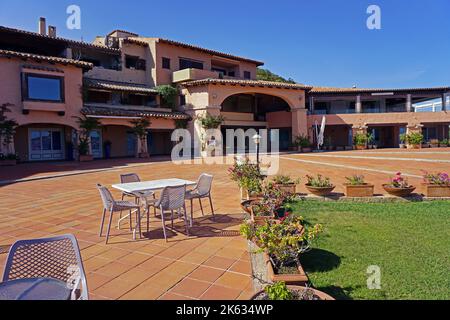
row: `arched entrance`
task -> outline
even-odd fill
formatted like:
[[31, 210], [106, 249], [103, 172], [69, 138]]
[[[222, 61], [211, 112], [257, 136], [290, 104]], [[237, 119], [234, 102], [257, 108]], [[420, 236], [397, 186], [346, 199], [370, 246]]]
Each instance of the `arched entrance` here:
[[[226, 129], [241, 129], [245, 130], [252, 129], [258, 130], [263, 129], [268, 129], [269, 137], [271, 136], [270, 131], [275, 129], [279, 130], [279, 150], [288, 150], [292, 140], [292, 117], [290, 112], [291, 108], [285, 100], [277, 96], [258, 93], [242, 93], [229, 96], [221, 103], [221, 114], [225, 120], [222, 126], [222, 133], [224, 137], [224, 144], [226, 147]], [[234, 153], [236, 150], [229, 150], [225, 149], [227, 153]], [[248, 149], [248, 141], [246, 141], [246, 151], [253, 151]]]

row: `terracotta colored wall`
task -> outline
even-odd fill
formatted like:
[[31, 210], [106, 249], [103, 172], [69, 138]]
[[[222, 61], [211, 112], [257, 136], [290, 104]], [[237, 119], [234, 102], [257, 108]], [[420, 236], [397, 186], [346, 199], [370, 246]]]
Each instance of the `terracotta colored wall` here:
[[[71, 66], [66, 66], [57, 64], [39, 63], [12, 58], [10, 59], [0, 57], [0, 104], [7, 103], [11, 103], [15, 105], [9, 109], [13, 110], [7, 116], [16, 120], [21, 125], [33, 123], [48, 123], [59, 124], [77, 127], [76, 120], [73, 116], [78, 116], [83, 104], [81, 91], [82, 83], [82, 69]], [[26, 102], [25, 107], [36, 109], [42, 109], [42, 111], [38, 110], [31, 110], [28, 115], [22, 114], [23, 107], [21, 87], [21, 73], [24, 65], [29, 65], [41, 67], [47, 67], [60, 70], [62, 73], [51, 72], [51, 73], [33, 69], [28, 71], [35, 73], [52, 74], [60, 76], [64, 76], [65, 100], [63, 104], [58, 103]], [[59, 116], [56, 111], [65, 111], [65, 116]]]
[[108, 140], [112, 142], [111, 145], [111, 157], [127, 157], [127, 132], [128, 128], [124, 126], [105, 126], [102, 130], [103, 143]]
[[268, 123], [268, 127], [271, 128], [283, 128], [292, 127], [292, 116], [290, 112], [282, 111], [278, 112], [274, 112], [268, 113], [266, 115], [266, 119]]

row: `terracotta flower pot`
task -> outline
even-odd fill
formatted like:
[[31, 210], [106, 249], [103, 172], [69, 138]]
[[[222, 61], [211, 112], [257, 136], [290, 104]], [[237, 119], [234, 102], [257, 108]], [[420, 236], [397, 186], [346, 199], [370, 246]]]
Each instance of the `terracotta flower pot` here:
[[356, 150], [365, 150], [368, 148], [364, 145], [356, 145]]
[[410, 195], [416, 188], [417, 187], [412, 186], [405, 188], [398, 188], [392, 187], [392, 186], [387, 184], [383, 184], [383, 187], [385, 191], [394, 196], [401, 197], [405, 197]]
[[345, 189], [345, 195], [348, 197], [372, 197], [374, 192], [374, 185], [370, 184], [357, 185], [345, 184], [344, 183]]
[[[313, 291], [314, 295], [319, 299], [317, 300], [335, 300], [334, 298], [327, 294], [321, 291], [314, 289], [305, 287], [303, 286], [289, 285], [286, 287], [290, 290], [294, 290], [299, 291], [308, 289]], [[266, 292], [263, 290], [261, 290], [251, 297], [250, 300], [257, 300], [255, 299]]]
[[326, 196], [330, 194], [335, 188], [335, 186], [334, 185], [329, 187], [314, 187], [307, 185], [305, 185], [308, 191], [317, 196]]
[[425, 195], [428, 197], [436, 197], [441, 198], [450, 197], [450, 186], [442, 185], [425, 184], [425, 191], [426, 189]]
[[246, 189], [244, 188], [241, 188], [241, 200], [258, 200], [262, 198], [262, 194], [254, 193], [255, 192], [251, 193]]
[[297, 269], [298, 269], [298, 273], [288, 274], [277, 274], [274, 269], [271, 261], [268, 254], [264, 252], [264, 257], [267, 268], [267, 274], [269, 279], [273, 282], [284, 282], [287, 284], [304, 284], [308, 283], [309, 280], [306, 274], [301, 265], [302, 264], [298, 264]]
[[291, 194], [296, 194], [296, 184], [294, 183], [290, 183], [288, 184], [274, 184], [274, 187], [278, 189], [283, 192]]

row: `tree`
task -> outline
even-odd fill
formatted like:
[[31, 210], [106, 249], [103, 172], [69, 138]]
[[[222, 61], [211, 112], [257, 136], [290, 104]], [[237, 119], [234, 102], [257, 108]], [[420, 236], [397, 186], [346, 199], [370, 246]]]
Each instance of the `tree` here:
[[296, 82], [291, 78], [287, 79], [281, 76], [274, 73], [267, 69], [258, 68], [257, 71], [257, 80], [268, 81], [281, 82], [295, 84]]
[[0, 105], [0, 144], [1, 142], [0, 149], [0, 153], [3, 153], [3, 149], [6, 149], [7, 156], [11, 156], [14, 152], [13, 151], [12, 144], [15, 131], [19, 124], [13, 119], [8, 119], [5, 113], [12, 111], [8, 108], [13, 104], [7, 103], [3, 103], [5, 104]]
[[140, 153], [145, 154], [147, 153], [146, 136], [147, 138], [147, 128], [151, 125], [151, 121], [149, 119], [145, 118], [141, 118], [139, 119], [130, 121], [130, 122], [133, 126], [132, 131], [137, 137], [139, 141], [140, 145]]
[[97, 129], [101, 127], [100, 121], [96, 118], [92, 118], [84, 116], [82, 117], [76, 117], [80, 129], [79, 136], [78, 151], [80, 155], [89, 155], [91, 150], [90, 149], [90, 136], [92, 131]]

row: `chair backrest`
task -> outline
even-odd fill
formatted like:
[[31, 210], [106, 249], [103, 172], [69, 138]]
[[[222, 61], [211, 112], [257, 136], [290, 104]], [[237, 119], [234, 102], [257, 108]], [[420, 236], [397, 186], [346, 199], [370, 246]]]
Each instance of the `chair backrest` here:
[[3, 281], [8, 281], [17, 279], [36, 278], [50, 278], [59, 280], [68, 284], [71, 290], [76, 282], [81, 284], [79, 299], [88, 300], [88, 291], [85, 273], [79, 248], [76, 238], [71, 234], [49, 238], [17, 241], [12, 246], [8, 255], [3, 274]]
[[181, 186], [172, 186], [166, 187], [162, 190], [159, 201], [156, 205], [158, 207], [162, 207], [163, 210], [176, 210], [181, 208], [184, 206], [185, 202], [186, 185]]
[[138, 175], [134, 173], [129, 173], [131, 174], [122, 174], [120, 175], [120, 179], [121, 183], [130, 183], [139, 182], [141, 181]]
[[201, 174], [198, 180], [196, 188], [197, 188], [199, 195], [207, 195], [210, 193], [212, 185], [213, 177], [214, 176], [204, 173], [202, 174]]
[[115, 202], [115, 201], [111, 193], [106, 187], [99, 184], [97, 184], [97, 187], [98, 189], [103, 203], [104, 209], [109, 210], [114, 206]]

